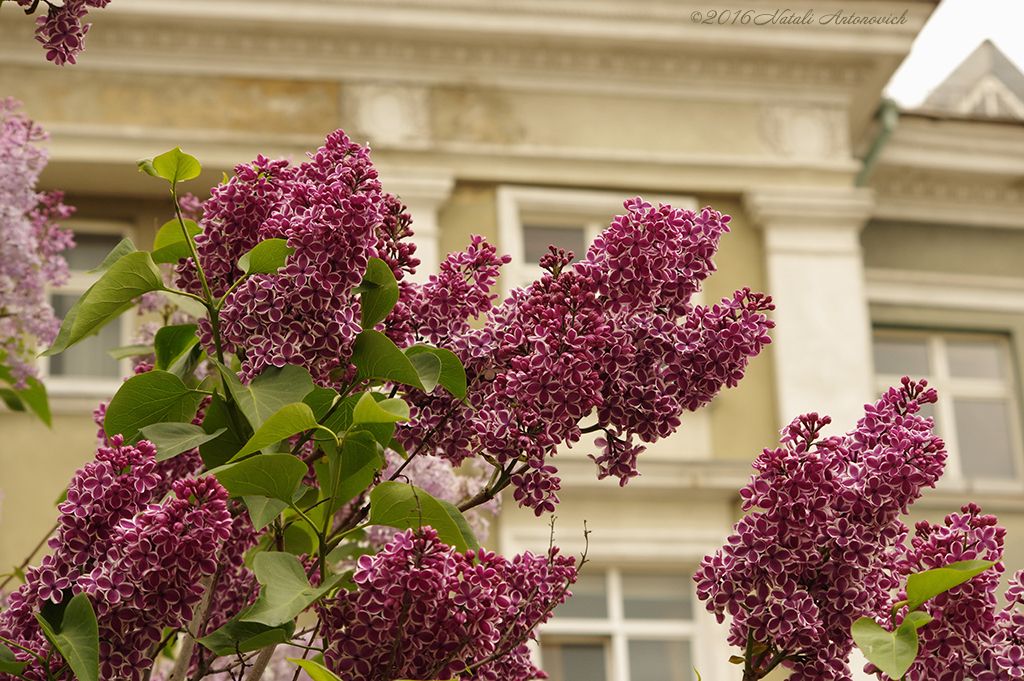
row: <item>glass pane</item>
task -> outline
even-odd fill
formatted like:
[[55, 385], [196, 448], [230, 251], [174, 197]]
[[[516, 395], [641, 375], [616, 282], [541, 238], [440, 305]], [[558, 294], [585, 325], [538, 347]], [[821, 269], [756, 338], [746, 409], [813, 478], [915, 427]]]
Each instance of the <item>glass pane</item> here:
[[110, 251], [124, 238], [118, 235], [83, 233], [76, 233], [74, 237], [75, 245], [73, 249], [62, 252], [71, 270], [84, 271], [90, 270], [100, 265]]
[[1012, 424], [1010, 404], [1002, 400], [956, 398], [953, 402], [962, 470], [966, 478], [1016, 478], [1011, 430]]
[[542, 667], [552, 681], [606, 681], [607, 677], [605, 645], [599, 642], [589, 643], [547, 643], [542, 640]]
[[[97, 335], [88, 337], [79, 343], [50, 358], [49, 372], [51, 376], [64, 376], [118, 378], [121, 374], [119, 363], [107, 354], [107, 350], [120, 346], [120, 323], [115, 320], [101, 329]], [[74, 295], [53, 295], [51, 301], [57, 316], [63, 318], [80, 296]]]
[[628, 619], [692, 619], [692, 612], [690, 589], [691, 580], [683, 575], [631, 574], [626, 573], [622, 575], [624, 616]]
[[689, 641], [669, 640], [629, 640], [629, 655], [630, 681], [692, 681], [691, 666], [691, 654]]
[[578, 582], [570, 587], [571, 597], [553, 611], [555, 617], [596, 618], [608, 618], [606, 583], [605, 574], [589, 574], [583, 573], [579, 578]]
[[948, 341], [947, 346], [950, 372], [953, 377], [1003, 379], [1007, 378], [1003, 360], [1003, 351], [1002, 344], [996, 341]]
[[524, 225], [523, 229], [524, 247], [524, 257], [526, 262], [536, 264], [540, 262], [541, 257], [549, 252], [549, 246], [553, 245], [560, 249], [573, 252], [577, 260], [581, 259], [585, 253], [587, 247], [584, 229], [580, 227], [559, 227], [532, 225]]
[[915, 378], [931, 375], [927, 345], [925, 339], [875, 338], [873, 344], [875, 370], [876, 374], [891, 374]]

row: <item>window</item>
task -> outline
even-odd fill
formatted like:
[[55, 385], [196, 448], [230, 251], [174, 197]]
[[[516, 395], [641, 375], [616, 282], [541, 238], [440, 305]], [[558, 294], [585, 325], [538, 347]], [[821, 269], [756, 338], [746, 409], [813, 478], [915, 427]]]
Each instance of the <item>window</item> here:
[[[506, 186], [499, 187], [497, 195], [499, 240], [499, 252], [509, 254], [513, 260], [504, 269], [501, 279], [502, 290], [505, 295], [513, 288], [527, 285], [540, 276], [539, 261], [551, 245], [573, 252], [578, 260], [582, 258], [593, 239], [606, 228], [614, 217], [625, 212], [623, 202], [637, 194], [626, 191], [616, 192], [587, 190]], [[642, 194], [644, 199], [656, 206], [661, 202], [677, 208], [696, 210], [698, 206], [694, 198], [687, 196], [667, 196]]]
[[555, 610], [554, 617], [543, 628], [540, 641], [541, 665], [553, 681], [693, 681], [694, 600], [689, 572], [648, 572], [631, 569], [610, 569], [603, 572], [586, 569], [572, 589], [574, 595]]
[[[43, 369], [47, 378], [48, 389], [56, 396], [103, 396], [113, 394], [121, 382], [122, 377], [132, 371], [127, 360], [117, 361], [106, 352], [129, 343], [126, 319], [119, 318], [101, 328], [96, 335], [87, 338], [61, 353], [43, 360]], [[100, 276], [87, 272], [100, 265], [109, 252], [127, 235], [127, 229], [105, 222], [69, 221], [64, 225], [75, 232], [75, 248], [65, 252], [71, 276], [65, 285], [51, 290], [50, 300], [58, 317], [63, 318], [79, 298]]]
[[977, 490], [1019, 489], [1023, 470], [1020, 416], [1010, 338], [1005, 334], [912, 331], [880, 328], [875, 331], [873, 347], [877, 388], [881, 390], [897, 383], [904, 374], [916, 379], [925, 378], [939, 392], [939, 402], [925, 407], [924, 414], [935, 419], [937, 433], [944, 439], [949, 455], [946, 472], [940, 484], [967, 487]]

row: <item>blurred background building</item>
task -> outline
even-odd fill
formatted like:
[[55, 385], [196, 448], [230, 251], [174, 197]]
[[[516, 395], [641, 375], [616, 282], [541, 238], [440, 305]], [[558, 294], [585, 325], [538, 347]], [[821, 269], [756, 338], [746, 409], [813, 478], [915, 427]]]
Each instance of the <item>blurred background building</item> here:
[[[990, 43], [982, 45], [918, 110], [901, 110], [881, 93], [936, 5], [934, 0], [795, 3], [789, 15], [772, 1], [748, 0], [741, 13], [687, 0], [503, 0], [117, 0], [89, 17], [93, 24], [77, 66], [60, 68], [45, 62], [29, 21], [13, 5], [0, 11], [0, 96], [12, 96], [53, 135], [42, 189], [65, 189], [79, 246], [68, 257], [75, 276], [52, 296], [58, 311], [66, 311], [91, 280], [87, 273], [125, 235], [145, 249], [172, 212], [164, 184], [137, 172], [134, 160], [180, 145], [205, 165], [189, 188], [200, 196], [235, 166], [259, 155], [300, 159], [337, 127], [370, 144], [385, 187], [411, 207], [424, 278], [444, 255], [480, 233], [515, 257], [499, 284], [505, 290], [529, 281], [548, 242], [579, 252], [633, 195], [693, 208], [709, 205], [734, 217], [703, 297], [712, 303], [742, 285], [769, 292], [777, 301], [775, 341], [751, 366], [743, 382], [685, 421], [678, 435], [650, 447], [640, 458], [641, 475], [620, 490], [614, 480], [599, 481], [585, 445], [556, 457], [564, 481], [554, 539], [567, 552], [580, 553], [587, 520], [590, 566], [571, 601], [543, 631], [541, 661], [555, 680], [686, 681], [738, 678], [721, 628], [694, 598], [689, 577], [701, 558], [721, 546], [739, 514], [739, 493], [761, 448], [777, 445], [778, 429], [806, 410], [830, 413], [835, 433], [851, 429], [866, 403], [906, 373], [928, 379], [941, 393], [933, 415], [951, 453], [947, 475], [914, 509], [913, 517], [937, 520], [973, 500], [1008, 526], [1007, 569], [1024, 568], [1024, 467], [1020, 375], [1024, 341], [1024, 75]], [[55, 416], [50, 432], [22, 414], [0, 413], [0, 487], [4, 492], [0, 572], [20, 561], [52, 523], [54, 500], [94, 450], [93, 408], [115, 391], [128, 367], [104, 352], [130, 341], [136, 319], [129, 315], [96, 338], [44, 363]], [[505, 553], [547, 548], [550, 521], [522, 511], [509, 499], [486, 544]], [[897, 20], [883, 25], [822, 23], [823, 16], [854, 13]], [[811, 12], [811, 23], [786, 23]]]

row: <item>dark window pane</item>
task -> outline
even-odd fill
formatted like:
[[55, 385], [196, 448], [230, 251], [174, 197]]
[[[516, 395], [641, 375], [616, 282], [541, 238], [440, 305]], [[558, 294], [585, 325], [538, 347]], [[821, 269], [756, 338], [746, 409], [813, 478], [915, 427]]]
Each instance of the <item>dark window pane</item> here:
[[1016, 471], [1013, 448], [1011, 411], [1009, 403], [1002, 400], [957, 398], [953, 400], [962, 471], [966, 478], [1016, 478]]
[[927, 346], [925, 340], [886, 338], [875, 338], [873, 344], [875, 371], [878, 374], [906, 375], [915, 378], [931, 375]]
[[[50, 358], [49, 373], [54, 376], [117, 378], [121, 375], [119, 363], [107, 354], [107, 350], [121, 346], [120, 323], [115, 320], [101, 329], [97, 335], [88, 337], [77, 344]], [[79, 298], [78, 294], [71, 295], [52, 295], [51, 302], [57, 316], [63, 318]]]
[[1006, 374], [1001, 343], [993, 341], [948, 341], [947, 350], [950, 372], [953, 377], [998, 379], [1006, 379]]
[[76, 233], [74, 237], [75, 247], [62, 253], [68, 263], [70, 270], [87, 271], [99, 266], [114, 247], [121, 241], [122, 237], [118, 235], [83, 233]]
[[692, 619], [692, 608], [690, 594], [690, 580], [683, 575], [632, 574], [626, 573], [622, 575], [624, 616], [628, 619]]
[[606, 681], [607, 677], [605, 646], [601, 642], [587, 643], [547, 643], [542, 641], [542, 655], [543, 669], [548, 674], [551, 681]]
[[553, 611], [555, 617], [596, 618], [604, 618], [608, 617], [606, 583], [604, 574], [587, 574], [583, 573], [575, 585], [570, 586], [570, 591], [573, 595]]
[[549, 252], [549, 246], [553, 245], [560, 249], [573, 252], [577, 260], [581, 259], [585, 253], [587, 244], [584, 229], [580, 227], [556, 227], [532, 225], [525, 225], [523, 229], [524, 247], [524, 259], [528, 263], [536, 264], [540, 262], [541, 257]]
[[691, 654], [689, 641], [655, 640], [629, 640], [629, 664], [631, 681], [691, 681]]

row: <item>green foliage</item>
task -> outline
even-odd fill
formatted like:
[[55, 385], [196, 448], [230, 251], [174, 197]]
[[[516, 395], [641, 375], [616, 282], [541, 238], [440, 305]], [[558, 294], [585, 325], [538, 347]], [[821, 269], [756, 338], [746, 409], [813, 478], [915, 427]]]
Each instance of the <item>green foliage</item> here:
[[382, 260], [378, 258], [370, 258], [363, 280], [357, 291], [361, 291], [361, 325], [363, 329], [371, 329], [386, 318], [397, 302], [400, 295], [399, 286], [390, 267]]
[[236, 373], [221, 364], [217, 364], [225, 384], [254, 430], [258, 430], [268, 419], [284, 406], [302, 401], [305, 396], [313, 390], [314, 384], [308, 371], [301, 367], [293, 365], [286, 365], [280, 368], [268, 367], [247, 386], [242, 384]]
[[[174, 219], [166, 223], [159, 229], [154, 241], [152, 256], [154, 262], [176, 264], [180, 259], [191, 257], [191, 249], [189, 241], [194, 239], [202, 230], [195, 221], [188, 219], [181, 221]], [[184, 223], [185, 230], [181, 229]], [[186, 240], [186, 231], [189, 236]]]
[[359, 397], [352, 411], [353, 423], [360, 424], [391, 423], [410, 420], [409, 405], [399, 398], [384, 398], [377, 393], [365, 392]]
[[79, 681], [99, 681], [99, 639], [97, 619], [91, 603], [84, 592], [72, 597], [64, 609], [62, 618], [58, 621], [47, 620], [41, 613], [35, 615], [47, 639], [66, 661]]
[[[465, 398], [467, 390], [467, 382], [465, 370], [457, 356], [449, 350], [422, 345], [415, 345], [406, 349], [405, 353], [416, 366], [416, 358], [424, 354], [429, 354], [437, 358], [440, 362], [440, 368], [434, 383], [439, 384], [447, 390], [454, 396], [460, 399]], [[423, 370], [417, 366], [422, 381], [424, 378]], [[428, 387], [427, 392], [431, 391], [434, 387]]]
[[[897, 603], [893, 608], [893, 632], [887, 631], [870, 617], [863, 617], [857, 620], [850, 629], [852, 637], [867, 659], [893, 679], [902, 679], [913, 664], [918, 652], [918, 642], [917, 629], [931, 622], [934, 618], [919, 609], [929, 600], [967, 581], [998, 563], [999, 561], [968, 560], [956, 562], [949, 565], [909, 575], [907, 583], [908, 600]], [[900, 625], [895, 627], [895, 615], [905, 606], [908, 611]]]
[[247, 276], [260, 273], [271, 274], [277, 273], [280, 268], [285, 266], [287, 258], [295, 250], [288, 246], [286, 239], [267, 239], [257, 244], [253, 249], [241, 256], [238, 262], [239, 266]]
[[292, 658], [286, 658], [288, 661], [293, 662], [300, 666], [313, 681], [345, 681], [321, 664], [312, 660]]
[[154, 342], [154, 351], [156, 356], [155, 369], [167, 371], [186, 353], [199, 343], [197, 333], [199, 327], [195, 324], [182, 324], [184, 325], [167, 326], [160, 328], [155, 335]]
[[288, 508], [288, 503], [282, 500], [260, 495], [253, 495], [251, 496], [243, 496], [243, 500], [248, 510], [251, 521], [256, 531], [261, 531], [278, 517], [284, 509]]
[[133, 441], [143, 427], [162, 422], [187, 422], [192, 420], [203, 397], [202, 393], [189, 389], [178, 376], [164, 371], [153, 370], [130, 378], [122, 385], [109, 404], [104, 421], [104, 431], [108, 437], [119, 433], [123, 435], [127, 443]]
[[136, 162], [141, 170], [152, 176], [163, 178], [170, 182], [173, 190], [178, 182], [195, 178], [201, 173], [201, 167], [197, 159], [181, 151], [179, 146], [156, 157], [140, 159]]
[[133, 252], [138, 252], [131, 239], [124, 238], [115, 246], [98, 267], [87, 271], [88, 274], [98, 274], [106, 271], [123, 256]]
[[273, 627], [292, 621], [310, 605], [333, 589], [340, 579], [341, 575], [328, 577], [320, 587], [314, 587], [310, 584], [302, 565], [296, 556], [280, 552], [264, 552], [256, 555], [254, 562], [254, 570], [257, 580], [263, 586], [256, 601], [239, 617], [243, 622], [257, 622]]
[[224, 656], [255, 651], [270, 645], [274, 645], [288, 642], [296, 630], [294, 621], [285, 622], [279, 626], [271, 627], [260, 623], [243, 621], [237, 616], [209, 635], [196, 640], [197, 642], [218, 655]]
[[[439, 539], [462, 552], [472, 548], [466, 539], [460, 526], [442, 503], [423, 490], [410, 484], [391, 481], [383, 481], [370, 492], [370, 506], [369, 524], [389, 526], [399, 529], [420, 528], [428, 526], [437, 531]], [[456, 508], [455, 513], [461, 514]]]
[[204, 429], [191, 423], [169, 422], [162, 422], [149, 425], [140, 429], [141, 438], [148, 440], [156, 446], [157, 450], [156, 461], [166, 460], [197, 447], [218, 437], [225, 432], [227, 428], [221, 428], [211, 433], [207, 433]]
[[857, 645], [869, 661], [893, 679], [901, 679], [913, 663], [918, 653], [918, 639], [913, 621], [905, 621], [893, 632], [886, 631], [873, 618], [863, 617], [855, 622], [851, 628], [851, 633]]
[[26, 377], [26, 387], [22, 389], [14, 389], [15, 382], [10, 367], [0, 363], [0, 397], [9, 409], [16, 412], [23, 412], [30, 411], [43, 421], [47, 426], [52, 427], [52, 419], [45, 387], [40, 381], [33, 377]]
[[336, 439], [333, 431], [318, 424], [310, 406], [302, 402], [298, 402], [283, 406], [266, 420], [257, 430], [244, 447], [233, 456], [231, 460], [237, 460], [270, 446], [274, 445], [291, 436], [307, 430], [314, 429], [325, 431], [332, 439]]
[[366, 329], [357, 336], [353, 346], [350, 362], [357, 367], [357, 377], [358, 381], [371, 380], [381, 380], [404, 384], [423, 389], [418, 372], [409, 359], [386, 335], [372, 329]]
[[233, 497], [256, 496], [265, 496], [291, 503], [308, 469], [307, 465], [293, 455], [285, 453], [261, 455], [226, 465], [211, 471]]
[[377, 444], [370, 433], [365, 431], [356, 431], [346, 437], [341, 450], [325, 442], [325, 457], [316, 463], [315, 468], [320, 488], [329, 499], [325, 513], [330, 516], [372, 484], [376, 473], [381, 469], [383, 462], [377, 450]]
[[28, 662], [19, 662], [16, 658], [13, 650], [6, 645], [0, 643], [0, 673], [4, 673], [17, 675], [21, 673], [24, 668], [30, 663]]
[[214, 393], [206, 410], [206, 414], [202, 426], [203, 430], [208, 434], [223, 431], [217, 438], [200, 445], [200, 454], [207, 469], [212, 470], [225, 464], [241, 449], [249, 438], [251, 431], [247, 429], [247, 425], [233, 418], [232, 409], [219, 394]]
[[150, 291], [165, 290], [162, 275], [148, 252], [136, 251], [123, 256], [112, 265], [93, 286], [89, 288], [75, 304], [65, 317], [54, 343], [40, 356], [52, 356], [77, 343], [101, 328], [129, 307], [134, 299]]

